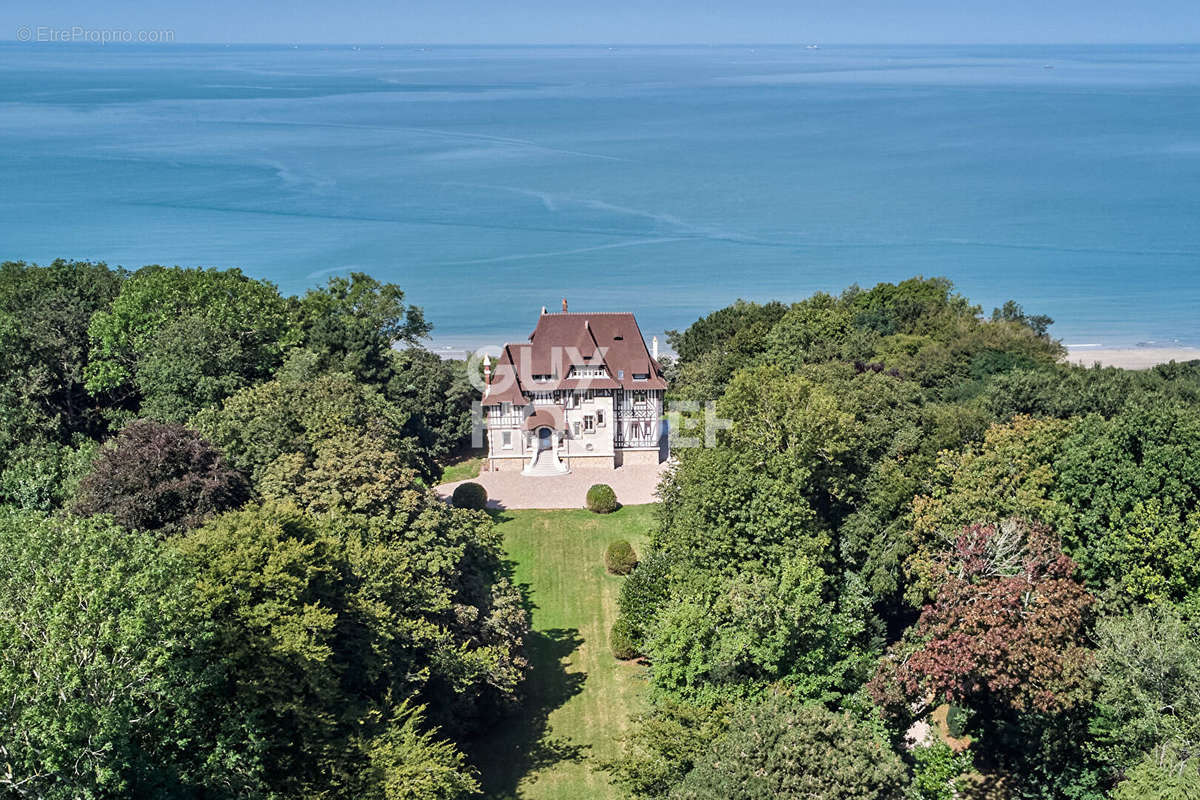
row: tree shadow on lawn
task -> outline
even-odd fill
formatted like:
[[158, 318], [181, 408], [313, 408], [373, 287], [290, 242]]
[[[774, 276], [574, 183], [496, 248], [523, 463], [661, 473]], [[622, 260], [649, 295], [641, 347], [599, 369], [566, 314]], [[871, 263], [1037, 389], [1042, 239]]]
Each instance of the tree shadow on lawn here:
[[[546, 737], [549, 714], [581, 691], [587, 676], [583, 673], [567, 673], [562, 662], [584, 642], [577, 628], [561, 628], [530, 632], [526, 650], [530, 665], [520, 704], [511, 715], [498, 721], [488, 733], [478, 738], [467, 747], [479, 771], [485, 796], [496, 799], [517, 797], [518, 786], [523, 777], [556, 763], [583, 761], [588, 748], [565, 740]], [[527, 587], [522, 587], [522, 593], [528, 598]]]

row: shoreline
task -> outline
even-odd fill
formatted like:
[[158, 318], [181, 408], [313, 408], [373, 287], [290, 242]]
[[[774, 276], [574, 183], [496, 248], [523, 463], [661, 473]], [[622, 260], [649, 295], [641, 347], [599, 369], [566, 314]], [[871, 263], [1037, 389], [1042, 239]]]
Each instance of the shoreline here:
[[[1128, 346], [1064, 345], [1067, 351], [1065, 363], [1089, 367], [1097, 363], [1104, 367], [1115, 367], [1134, 370], [1148, 369], [1154, 366], [1172, 361], [1181, 362], [1200, 360], [1200, 347], [1136, 345]], [[425, 343], [426, 348], [443, 358], [463, 360], [478, 348], [489, 350], [493, 358], [499, 351], [499, 343], [479, 344], [477, 339], [468, 346], [469, 337], [437, 337]], [[664, 355], [674, 355], [665, 345], [665, 334], [659, 334], [660, 352]], [[651, 335], [646, 335], [648, 344]]]
[[1183, 362], [1200, 359], [1200, 348], [1190, 347], [1159, 347], [1155, 346], [1111, 347], [1073, 346], [1067, 345], [1067, 363], [1089, 367], [1097, 363], [1105, 367], [1116, 367], [1134, 370], [1148, 369], [1154, 366], [1172, 361]]

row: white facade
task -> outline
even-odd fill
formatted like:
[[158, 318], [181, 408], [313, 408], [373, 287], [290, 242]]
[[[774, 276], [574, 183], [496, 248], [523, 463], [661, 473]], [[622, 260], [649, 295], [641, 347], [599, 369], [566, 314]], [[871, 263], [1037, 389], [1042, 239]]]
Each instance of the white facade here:
[[[663, 394], [661, 390], [617, 390], [563, 390], [551, 392], [548, 398], [534, 397], [531, 404], [521, 407], [505, 404], [487, 407], [484, 418], [490, 467], [499, 470], [518, 470], [537, 474], [591, 468], [613, 468], [621, 465], [629, 451], [644, 453], [638, 459], [657, 463], [662, 428]], [[544, 425], [531, 417], [539, 411], [551, 412]]]

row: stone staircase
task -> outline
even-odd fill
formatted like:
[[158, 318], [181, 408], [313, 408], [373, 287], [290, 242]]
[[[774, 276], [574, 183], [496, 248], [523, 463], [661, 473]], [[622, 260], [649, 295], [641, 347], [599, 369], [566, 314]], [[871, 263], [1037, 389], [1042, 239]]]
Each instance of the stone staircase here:
[[532, 467], [526, 467], [521, 474], [531, 477], [549, 477], [569, 474], [569, 470], [556, 459], [552, 450], [544, 450], [539, 452], [536, 460]]

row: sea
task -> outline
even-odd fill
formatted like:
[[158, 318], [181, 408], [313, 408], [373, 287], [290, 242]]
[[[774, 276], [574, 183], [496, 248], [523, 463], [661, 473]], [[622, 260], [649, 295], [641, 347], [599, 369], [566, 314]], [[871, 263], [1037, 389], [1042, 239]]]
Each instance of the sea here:
[[134, 268], [147, 264], [236, 267], [294, 294], [356, 270], [399, 284], [434, 324], [434, 348], [474, 347], [527, 337], [541, 309], [633, 310], [649, 338], [739, 299], [784, 301], [918, 275], [947, 277], [986, 312], [1010, 299], [1056, 320], [1051, 332], [1071, 346], [1200, 345], [1200, 46], [859, 46], [475, 47], [422, 45], [259, 46], [2, 43], [0, 47], [0, 260], [89, 259]]

